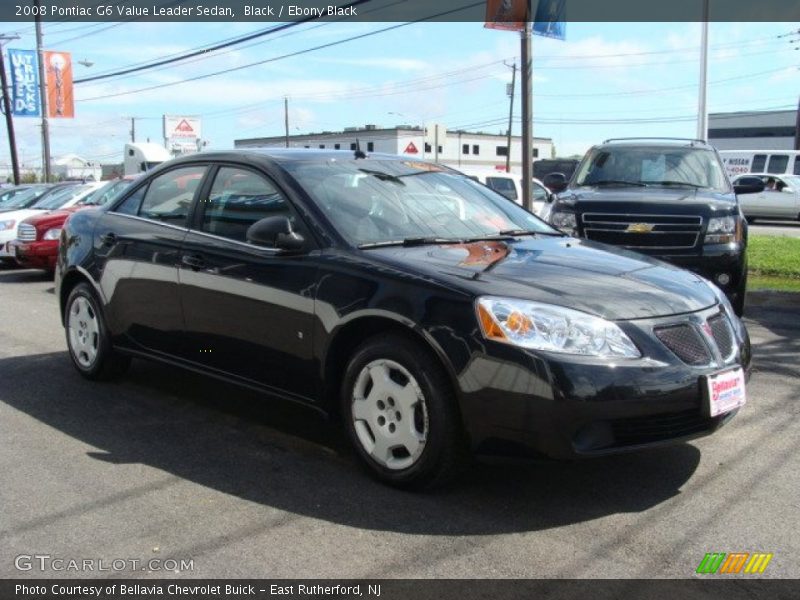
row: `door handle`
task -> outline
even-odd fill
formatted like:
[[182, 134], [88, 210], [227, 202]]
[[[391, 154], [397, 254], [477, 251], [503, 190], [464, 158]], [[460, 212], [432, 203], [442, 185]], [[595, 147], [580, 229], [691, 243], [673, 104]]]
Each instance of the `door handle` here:
[[102, 235], [101, 234], [100, 239], [103, 245], [109, 246], [115, 244], [117, 240], [117, 236], [112, 232], [107, 233]]
[[181, 260], [182, 264], [194, 270], [198, 270], [206, 268], [207, 264], [205, 260], [201, 255], [195, 254], [190, 254], [188, 255], [182, 255]]

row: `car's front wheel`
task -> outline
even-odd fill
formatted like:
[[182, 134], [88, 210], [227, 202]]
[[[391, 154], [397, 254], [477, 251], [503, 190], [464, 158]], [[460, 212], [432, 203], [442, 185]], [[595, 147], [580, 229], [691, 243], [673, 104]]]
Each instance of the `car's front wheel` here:
[[446, 375], [434, 356], [426, 348], [402, 336], [390, 335], [372, 338], [357, 349], [346, 370], [342, 388], [343, 413], [349, 436], [358, 454], [371, 473], [384, 482], [398, 487], [419, 488], [439, 485], [451, 479], [463, 464], [466, 453], [465, 438], [451, 385]]
[[72, 362], [81, 375], [92, 380], [110, 379], [120, 375], [127, 369], [131, 358], [120, 354], [113, 349], [107, 327], [94, 292], [87, 283], [80, 283], [70, 292], [65, 309], [65, 324], [67, 343]]

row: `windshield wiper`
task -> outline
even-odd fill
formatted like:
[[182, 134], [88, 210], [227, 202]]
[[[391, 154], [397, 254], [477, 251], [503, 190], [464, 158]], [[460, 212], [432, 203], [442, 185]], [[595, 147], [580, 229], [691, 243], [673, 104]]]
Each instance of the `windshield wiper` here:
[[443, 244], [452, 244], [463, 243], [464, 240], [457, 238], [427, 237], [409, 237], [402, 240], [391, 240], [365, 243], [358, 245], [358, 249], [364, 249], [381, 247], [398, 246], [410, 247], [415, 246]]
[[511, 229], [507, 230], [499, 231], [498, 235], [505, 236], [521, 236], [530, 235], [534, 236], [538, 235], [549, 236], [562, 237], [567, 235], [561, 232], [555, 232], [539, 231], [519, 229]]
[[684, 181], [677, 181], [667, 180], [665, 181], [648, 181], [647, 183], [650, 185], [678, 186], [686, 186], [698, 189], [708, 187]]
[[646, 184], [639, 182], [624, 180], [598, 180], [600, 181], [590, 182], [592, 183], [586, 182], [582, 185], [596, 186], [611, 185], [626, 185], [638, 187], [646, 187]]

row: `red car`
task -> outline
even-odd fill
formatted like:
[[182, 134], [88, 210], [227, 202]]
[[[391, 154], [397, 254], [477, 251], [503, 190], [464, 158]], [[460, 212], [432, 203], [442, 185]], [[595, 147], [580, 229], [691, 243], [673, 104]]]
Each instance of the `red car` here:
[[132, 182], [136, 177], [126, 177], [126, 178], [114, 180], [99, 188], [79, 203], [72, 207], [36, 215], [24, 220], [19, 226], [17, 239], [9, 243], [9, 250], [14, 252], [17, 263], [21, 266], [27, 268], [41, 269], [52, 272], [55, 268], [61, 229], [67, 218], [73, 213], [79, 210], [102, 206], [112, 199]]

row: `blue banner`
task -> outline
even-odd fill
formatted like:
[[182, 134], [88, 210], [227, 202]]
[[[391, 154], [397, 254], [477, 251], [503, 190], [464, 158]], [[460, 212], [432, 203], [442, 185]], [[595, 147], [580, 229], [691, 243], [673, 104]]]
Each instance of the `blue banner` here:
[[565, 40], [566, 0], [539, 0], [537, 6], [532, 29], [532, 34], [563, 40]]
[[37, 53], [33, 50], [9, 49], [8, 53], [12, 84], [12, 113], [19, 117], [41, 117], [41, 105]]

